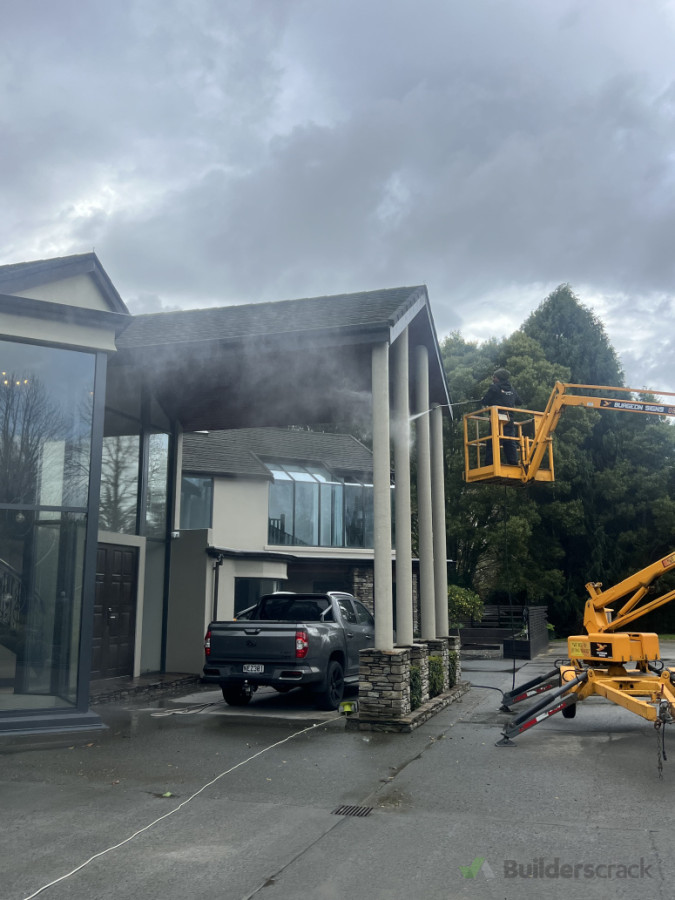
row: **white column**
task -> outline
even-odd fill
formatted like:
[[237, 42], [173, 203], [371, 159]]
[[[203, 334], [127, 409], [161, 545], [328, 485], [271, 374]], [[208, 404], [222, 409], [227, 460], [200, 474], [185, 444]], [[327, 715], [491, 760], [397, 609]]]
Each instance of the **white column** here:
[[390, 482], [391, 461], [390, 456], [389, 411], [389, 343], [380, 343], [372, 347], [373, 493], [374, 521], [374, 601], [375, 623], [375, 648], [379, 650], [393, 650], [393, 645], [391, 513]]
[[419, 558], [420, 564], [420, 591], [421, 635], [424, 640], [436, 638], [434, 576], [431, 483], [429, 403], [429, 383], [428, 352], [425, 346], [421, 345], [416, 348], [416, 411], [420, 414], [417, 421], [417, 489]]
[[443, 428], [442, 408], [435, 404], [431, 413], [431, 464], [432, 486], [432, 512], [435, 598], [436, 637], [447, 637], [449, 629], [448, 614], [447, 554], [444, 473]]
[[407, 327], [392, 345], [394, 373], [393, 385], [394, 389], [393, 407], [394, 413], [393, 437], [395, 480], [395, 538], [396, 560], [396, 642], [399, 647], [413, 644], [413, 601], [412, 576], [411, 519], [410, 438], [409, 367], [409, 350], [408, 331]]

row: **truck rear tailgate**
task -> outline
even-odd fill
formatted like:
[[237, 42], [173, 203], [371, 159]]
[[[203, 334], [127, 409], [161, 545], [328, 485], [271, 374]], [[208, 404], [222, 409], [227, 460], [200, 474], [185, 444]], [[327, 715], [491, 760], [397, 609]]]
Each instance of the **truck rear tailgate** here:
[[219, 660], [238, 661], [252, 663], [289, 663], [296, 660], [295, 643], [296, 631], [302, 627], [294, 623], [265, 621], [263, 622], [243, 622], [213, 623], [211, 631], [211, 649], [209, 660], [210, 665], [217, 664]]

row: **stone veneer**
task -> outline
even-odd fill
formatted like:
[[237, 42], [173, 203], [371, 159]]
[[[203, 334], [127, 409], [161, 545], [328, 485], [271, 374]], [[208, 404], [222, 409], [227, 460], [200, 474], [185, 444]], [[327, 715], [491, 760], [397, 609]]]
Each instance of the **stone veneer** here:
[[369, 718], [381, 718], [386, 719], [408, 715], [411, 711], [410, 702], [410, 648], [396, 648], [392, 650], [381, 650], [371, 649], [360, 651], [359, 710], [359, 714]]
[[420, 671], [421, 691], [421, 704], [429, 700], [429, 664], [428, 660], [429, 652], [426, 644], [416, 643], [410, 647], [411, 662], [411, 666], [418, 666]]
[[[387, 651], [372, 649], [360, 651], [359, 709], [357, 714], [348, 716], [346, 720], [346, 730], [396, 732], [410, 732], [442, 709], [458, 699], [469, 690], [470, 684], [461, 681], [461, 669], [459, 655], [459, 638], [450, 636]], [[443, 661], [445, 689], [438, 697], [428, 698], [428, 658], [429, 654], [440, 655]], [[412, 712], [410, 704], [410, 664], [419, 665], [422, 676], [423, 699], [421, 705]], [[450, 653], [455, 656], [455, 683], [450, 687], [449, 671]]]
[[459, 636], [452, 635], [447, 638], [449, 654], [450, 653], [454, 654], [455, 666], [455, 683], [461, 682], [461, 665], [460, 650], [461, 644]]
[[352, 582], [353, 586], [352, 591], [353, 595], [363, 603], [371, 613], [374, 613], [374, 573], [372, 568], [354, 568], [352, 574]]
[[429, 656], [437, 656], [441, 657], [443, 669], [443, 691], [447, 691], [450, 687], [449, 676], [449, 651], [447, 638], [427, 639], [424, 642], [428, 648]]

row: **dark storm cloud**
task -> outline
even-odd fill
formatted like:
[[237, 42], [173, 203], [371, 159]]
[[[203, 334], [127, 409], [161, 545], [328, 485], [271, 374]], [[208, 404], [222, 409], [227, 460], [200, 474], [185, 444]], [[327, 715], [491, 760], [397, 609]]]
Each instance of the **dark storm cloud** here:
[[460, 5], [438, 0], [348, 0], [320, 3], [309, 0], [124, 0], [115, 4], [69, 0], [7, 0], [0, 8], [0, 118], [4, 131], [2, 181], [4, 262], [95, 248], [124, 296], [135, 309], [267, 300], [426, 282], [440, 334], [456, 328], [477, 339], [508, 333], [560, 282], [567, 282], [600, 315], [628, 373], [640, 383], [675, 389], [669, 368], [653, 360], [673, 356], [663, 319], [672, 318], [675, 272], [670, 244], [675, 225], [675, 64], [672, 51], [675, 14], [672, 4], [609, 0], [539, 4], [526, 0], [480, 0]]

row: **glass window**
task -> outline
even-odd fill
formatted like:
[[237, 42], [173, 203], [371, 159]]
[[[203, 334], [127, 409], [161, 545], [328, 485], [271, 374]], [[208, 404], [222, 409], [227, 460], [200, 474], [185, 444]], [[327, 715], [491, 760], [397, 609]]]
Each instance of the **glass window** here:
[[234, 582], [234, 591], [235, 597], [234, 604], [234, 610], [235, 616], [257, 604], [260, 598], [264, 594], [271, 593], [278, 589], [278, 582], [270, 579], [252, 578], [235, 577]]
[[314, 480], [311, 484], [300, 482], [295, 483], [295, 526], [294, 530], [296, 543], [312, 546], [318, 546], [319, 516], [319, 485]]
[[294, 499], [294, 484], [290, 481], [278, 481], [275, 476], [275, 481], [270, 485], [269, 496], [269, 514], [268, 539], [271, 544], [280, 544], [284, 545], [294, 543], [293, 538], [294, 521], [293, 517]]
[[353, 624], [357, 624], [357, 618], [351, 603], [351, 601], [346, 598], [341, 598], [336, 598], [344, 621]]
[[373, 484], [367, 484], [363, 486], [363, 506], [364, 526], [363, 547], [374, 547], [374, 516], [373, 493]]
[[0, 710], [68, 706], [74, 705], [76, 700], [86, 516], [82, 514], [50, 512], [48, 519], [34, 511], [5, 510], [0, 510]]
[[161, 432], [147, 435], [148, 445], [148, 473], [146, 507], [146, 535], [153, 537], [165, 537], [167, 522], [168, 472], [169, 436]]
[[41, 346], [0, 341], [0, 503], [79, 507], [86, 508], [88, 496], [95, 361], [95, 357], [91, 354]]
[[272, 463], [266, 463], [267, 467], [272, 473], [275, 480], [291, 480], [290, 475], [279, 465]]
[[344, 488], [345, 494], [345, 546], [359, 548], [365, 546], [365, 511], [362, 485], [350, 484], [345, 484]]
[[137, 434], [104, 438], [103, 445], [102, 468], [99, 514], [99, 523], [102, 530], [127, 534], [136, 534], [136, 526], [139, 472], [139, 458], [140, 440]]
[[348, 484], [321, 465], [266, 462], [274, 479], [269, 492], [269, 520], [268, 539], [271, 544], [293, 544], [329, 547], [373, 547], [373, 520], [372, 485], [365, 485], [353, 479]]
[[181, 486], [180, 529], [195, 529], [210, 528], [212, 524], [212, 511], [213, 481], [212, 477], [190, 476], [183, 476]]
[[354, 600], [353, 603], [357, 616], [359, 624], [366, 625], [374, 627], [374, 621], [373, 617], [366, 607], [358, 600]]
[[328, 482], [334, 480], [329, 471], [322, 467], [314, 465], [308, 464], [305, 468], [315, 479], [321, 482]]
[[315, 482], [313, 476], [308, 472], [304, 466], [291, 464], [284, 464], [284, 468], [289, 474], [293, 480], [301, 482]]

